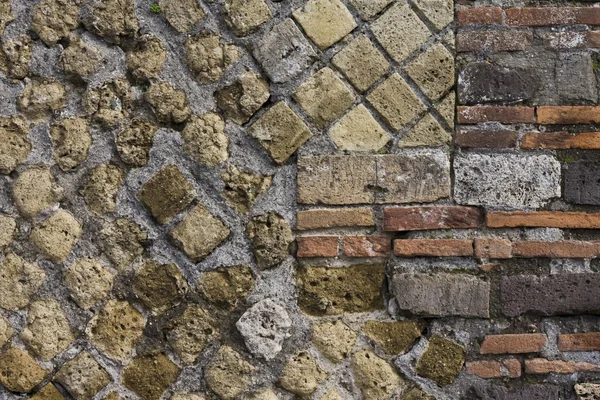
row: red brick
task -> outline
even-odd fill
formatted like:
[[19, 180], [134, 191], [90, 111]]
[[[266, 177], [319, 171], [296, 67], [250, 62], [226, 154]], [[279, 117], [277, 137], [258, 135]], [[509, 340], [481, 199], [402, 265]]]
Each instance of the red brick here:
[[360, 208], [349, 208], [327, 209], [315, 209], [300, 211], [297, 212], [297, 230], [303, 230], [320, 229], [338, 227], [355, 227], [374, 226], [374, 222], [372, 209], [365, 207]]
[[510, 258], [512, 253], [512, 245], [510, 241], [502, 238], [476, 238], [474, 241], [474, 255], [478, 258], [501, 259]]
[[338, 247], [339, 237], [333, 236], [307, 236], [305, 237], [298, 237], [297, 242], [298, 248], [297, 253], [297, 257], [301, 258], [318, 257], [336, 257], [338, 254]]
[[465, 148], [513, 148], [517, 146], [518, 134], [516, 131], [507, 130], [497, 131], [475, 130], [461, 130], [456, 132], [455, 137], [455, 143], [458, 147]]
[[591, 332], [589, 333], [569, 334], [565, 334], [559, 335], [558, 342], [558, 346], [560, 351], [566, 352], [577, 351], [600, 351], [600, 332]]
[[493, 335], [489, 335], [485, 337], [480, 349], [480, 354], [514, 354], [533, 353], [541, 351], [546, 342], [546, 334], [537, 333], [535, 334], [515, 334]]
[[578, 12], [577, 8], [567, 7], [548, 7], [538, 8], [532, 7], [530, 8], [514, 8], [505, 10], [506, 14], [506, 24], [514, 26], [540, 26], [563, 25], [569, 25], [577, 23]]
[[521, 365], [519, 361], [515, 359], [508, 359], [501, 362], [488, 360], [480, 361], [472, 361], [466, 363], [467, 373], [478, 376], [485, 379], [506, 377], [517, 378], [521, 376]]
[[507, 371], [507, 376], [511, 378], [519, 378], [521, 375], [521, 364], [519, 360], [515, 359], [508, 359], [503, 361], [503, 364]]
[[535, 258], [536, 257], [559, 258], [584, 258], [597, 257], [600, 253], [600, 244], [592, 242], [572, 241], [544, 242], [538, 241], [519, 241], [513, 243], [512, 251], [514, 256]]
[[456, 37], [456, 48], [457, 52], [474, 52], [491, 51], [495, 52], [510, 51], [521, 51], [532, 45], [533, 39], [533, 33], [529, 30], [513, 30], [509, 31], [487, 31], [465, 32], [458, 33]]
[[430, 207], [389, 207], [384, 210], [384, 231], [408, 231], [423, 230], [446, 229], [454, 229], [477, 228], [483, 223], [483, 213], [479, 208], [471, 207], [448, 206]]
[[390, 237], [380, 236], [354, 236], [352, 237], [344, 237], [343, 241], [344, 251], [343, 249], [344, 254], [350, 257], [388, 257], [391, 253], [391, 243], [392, 239]]
[[486, 215], [486, 225], [491, 228], [538, 227], [547, 227], [569, 229], [600, 229], [600, 213], [569, 212], [551, 211], [527, 212], [515, 211], [513, 212], [488, 212]]
[[541, 106], [537, 108], [538, 123], [543, 124], [555, 125], [570, 124], [585, 124], [600, 123], [600, 106]]
[[525, 360], [525, 372], [529, 374], [546, 374], [550, 373], [563, 374], [572, 374], [578, 372], [596, 372], [600, 371], [600, 365], [583, 362], [579, 362], [556, 360], [550, 360], [539, 358]]
[[529, 132], [523, 136], [521, 143], [521, 147], [525, 149], [600, 149], [600, 132], [571, 133], [569, 132]]
[[394, 241], [394, 255], [402, 257], [417, 257], [421, 256], [428, 257], [468, 257], [473, 255], [473, 244], [472, 240], [447, 239], [400, 239]]
[[475, 7], [471, 8], [461, 9], [457, 11], [457, 20], [459, 25], [479, 24], [484, 25], [497, 25], [502, 24], [503, 13], [501, 7]]
[[516, 106], [459, 106], [457, 119], [460, 124], [473, 124], [494, 121], [504, 123], [535, 123], [535, 109], [532, 107]]

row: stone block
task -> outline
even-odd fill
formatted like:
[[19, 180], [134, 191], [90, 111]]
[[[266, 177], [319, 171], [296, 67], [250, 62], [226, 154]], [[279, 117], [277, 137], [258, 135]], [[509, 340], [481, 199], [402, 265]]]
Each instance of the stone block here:
[[345, 115], [335, 124], [331, 128], [328, 132], [329, 137], [340, 150], [351, 151], [375, 152], [380, 150], [390, 141], [391, 137], [375, 119], [365, 106], [360, 104]]
[[581, 161], [567, 164], [564, 170], [564, 197], [566, 201], [576, 204], [593, 205], [600, 205], [600, 162]]
[[324, 50], [340, 40], [352, 31], [357, 25], [352, 15], [341, 0], [310, 0], [302, 7], [293, 12], [294, 19], [300, 24], [307, 35], [321, 50]]

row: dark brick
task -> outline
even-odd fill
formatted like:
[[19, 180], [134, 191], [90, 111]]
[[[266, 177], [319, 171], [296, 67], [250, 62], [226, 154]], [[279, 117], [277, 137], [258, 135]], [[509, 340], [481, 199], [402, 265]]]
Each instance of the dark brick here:
[[524, 50], [532, 44], [534, 34], [530, 31], [476, 31], [474, 32], [462, 32], [457, 35], [457, 52], [485, 52], [519, 51]]
[[456, 133], [455, 138], [455, 144], [462, 148], [514, 148], [517, 144], [518, 134], [516, 131], [506, 130], [495, 131], [477, 130], [461, 130]]
[[578, 162], [569, 163], [565, 169], [564, 174], [565, 183], [564, 184], [565, 190], [564, 197], [566, 201], [576, 204], [595, 205], [600, 205], [600, 162], [593, 162], [582, 161]]
[[474, 106], [470, 107], [460, 106], [457, 109], [457, 121], [461, 124], [474, 124], [486, 122], [517, 123], [535, 123], [535, 110], [533, 107], [517, 106]]
[[384, 210], [384, 231], [408, 231], [438, 229], [454, 229], [477, 228], [483, 223], [483, 213], [481, 209], [474, 207], [446, 206], [433, 206], [431, 207], [389, 207]]
[[496, 386], [479, 389], [475, 389], [477, 398], [484, 400], [559, 400], [559, 390], [557, 386], [536, 384], [518, 387], [511, 390], [505, 387]]
[[471, 8], [457, 10], [457, 20], [459, 25], [479, 24], [484, 25], [498, 25], [502, 24], [502, 19], [503, 15], [501, 7], [473, 7]]

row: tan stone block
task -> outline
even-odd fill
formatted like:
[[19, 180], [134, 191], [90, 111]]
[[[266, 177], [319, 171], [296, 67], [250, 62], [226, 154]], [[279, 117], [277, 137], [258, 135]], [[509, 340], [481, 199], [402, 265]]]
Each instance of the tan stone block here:
[[189, 287], [185, 278], [179, 269], [175, 264], [162, 264], [152, 261], [148, 261], [141, 266], [135, 273], [132, 284], [133, 292], [154, 315], [159, 315], [180, 304], [184, 299]]
[[330, 128], [328, 134], [339, 150], [358, 151], [369, 151], [376, 152], [383, 148], [391, 139], [391, 135], [382, 128], [364, 105], [360, 104], [349, 112]]
[[239, 77], [237, 81], [230, 85], [214, 93], [218, 106], [223, 112], [226, 118], [231, 120], [240, 125], [245, 124], [263, 105], [270, 98], [270, 90], [268, 82], [258, 74], [252, 71], [247, 71]]
[[3, 347], [12, 337], [14, 333], [14, 330], [10, 323], [4, 317], [0, 316], [0, 347]]
[[266, 269], [274, 267], [285, 260], [289, 254], [290, 246], [294, 240], [294, 237], [288, 222], [282, 217], [274, 213], [269, 213], [253, 217], [246, 227], [246, 233], [251, 242], [259, 269]]
[[50, 207], [62, 199], [64, 191], [56, 182], [49, 169], [43, 166], [41, 167], [33, 167], [23, 171], [13, 183], [13, 200], [21, 215], [27, 218], [32, 218], [36, 216], [44, 210]]
[[328, 373], [320, 367], [313, 356], [308, 351], [301, 351], [289, 359], [282, 376], [279, 382], [282, 387], [290, 392], [302, 397], [309, 396], [315, 392], [320, 384], [326, 380]]
[[80, 192], [84, 199], [89, 209], [95, 214], [100, 215], [114, 212], [116, 209], [116, 196], [124, 178], [124, 173], [119, 167], [112, 165], [102, 164], [92, 169], [86, 180], [86, 184]]
[[370, 20], [384, 9], [387, 5], [394, 0], [349, 0], [350, 4], [357, 10], [362, 19], [366, 20]]
[[125, 369], [122, 375], [123, 384], [142, 398], [146, 400], [159, 400], [164, 393], [169, 387], [178, 378], [181, 369], [175, 364], [164, 354], [159, 354], [148, 356], [137, 356]]
[[236, 45], [225, 43], [219, 36], [201, 32], [199, 35], [190, 37], [185, 43], [186, 57], [187, 65], [200, 83], [209, 83], [218, 81], [223, 75], [227, 69], [233, 65], [240, 57], [240, 51]]
[[44, 255], [54, 262], [57, 263], [63, 262], [71, 252], [72, 249], [78, 241], [82, 232], [82, 228], [78, 221], [67, 211], [59, 209], [56, 213], [38, 225], [34, 227], [29, 237], [30, 242], [34, 244]]
[[114, 221], [105, 223], [99, 233], [99, 238], [103, 252], [119, 272], [123, 271], [139, 256], [143, 254], [144, 250], [143, 244], [148, 238], [147, 233], [137, 224], [126, 218], [119, 218]]
[[415, 0], [415, 4], [420, 11], [422, 11], [426, 18], [439, 30], [441, 30], [454, 21], [454, 0]]
[[441, 101], [440, 101], [435, 107], [442, 117], [450, 127], [450, 128], [454, 129], [455, 125], [455, 116], [456, 112], [455, 111], [456, 95], [454, 91], [452, 91]]
[[217, 354], [206, 368], [205, 379], [208, 386], [214, 392], [223, 400], [233, 400], [248, 390], [252, 383], [252, 375], [255, 369], [251, 364], [244, 360], [240, 354], [228, 346], [224, 346], [219, 349]]
[[431, 114], [428, 114], [422, 119], [401, 138], [398, 142], [398, 147], [405, 147], [438, 146], [447, 145], [452, 141], [452, 137], [444, 129], [439, 123]]
[[64, 274], [64, 279], [66, 286], [70, 289], [71, 295], [77, 304], [84, 309], [88, 309], [92, 307], [107, 296], [112, 288], [114, 277], [97, 259], [89, 258], [80, 258], [74, 262]]
[[356, 386], [361, 390], [364, 399], [386, 399], [391, 398], [394, 393], [404, 382], [392, 366], [385, 360], [369, 350], [363, 349], [353, 355], [351, 363], [352, 370], [354, 374]]
[[387, 354], [396, 355], [403, 353], [420, 337], [425, 325], [422, 321], [410, 321], [394, 321], [390, 322], [380, 321], [367, 321], [363, 327], [363, 332], [383, 349]]
[[111, 381], [110, 375], [106, 371], [94, 358], [88, 351], [83, 351], [74, 358], [64, 364], [58, 372], [55, 378], [71, 395], [76, 400], [85, 400], [93, 398], [97, 393]]
[[350, 33], [357, 25], [352, 15], [340, 0], [309, 0], [303, 7], [293, 12], [293, 17], [302, 27], [310, 39], [322, 50], [326, 49]]
[[[51, 383], [48, 383], [34, 395], [29, 399], [34, 400], [65, 400], [65, 398], [61, 392]], [[118, 398], [114, 400], [119, 400]]]
[[335, 363], [340, 363], [349, 356], [356, 343], [358, 337], [358, 333], [354, 331], [346, 324], [341, 319], [334, 322], [314, 322], [312, 326], [312, 342], [321, 353], [331, 361]]
[[416, 369], [416, 373], [421, 376], [433, 381], [442, 387], [453, 383], [463, 367], [465, 360], [465, 351], [464, 347], [452, 341], [439, 336], [435, 336], [430, 339], [425, 351], [417, 363]]
[[45, 271], [36, 266], [26, 261], [13, 253], [9, 252], [0, 265], [0, 291], [3, 295], [0, 298], [0, 307], [13, 311], [24, 308], [28, 305], [31, 298], [38, 290], [42, 285], [46, 277]]
[[115, 139], [116, 147], [119, 156], [124, 163], [137, 167], [145, 166], [148, 162], [149, 158], [149, 152], [153, 145], [153, 140], [158, 128], [155, 124], [148, 120], [135, 118], [117, 134]]
[[225, 122], [219, 114], [213, 113], [207, 113], [202, 115], [193, 117], [186, 125], [181, 135], [185, 143], [184, 147], [184, 151], [194, 159], [198, 163], [213, 166], [223, 163], [228, 160], [229, 138], [224, 134], [225, 126]]
[[270, 9], [264, 0], [225, 0], [225, 10], [227, 14], [227, 21], [232, 27], [237, 36], [247, 36], [255, 30], [261, 25], [270, 20], [272, 16]]
[[15, 219], [9, 216], [0, 214], [0, 251], [1, 251], [8, 246], [13, 242], [14, 236], [17, 226]]
[[430, 99], [435, 101], [442, 97], [455, 83], [455, 77], [454, 56], [440, 43], [436, 43], [412, 61], [405, 69], [409, 75], [419, 86]]
[[29, 130], [26, 120], [19, 117], [14, 117], [10, 118], [0, 118], [0, 137], [6, 138], [0, 142], [0, 173], [5, 174], [11, 173], [15, 168], [26, 160], [32, 148], [31, 143], [27, 137]]
[[166, 334], [167, 340], [171, 346], [183, 362], [187, 364], [193, 364], [207, 345], [218, 336], [219, 332], [216, 327], [216, 323], [209, 313], [200, 306], [195, 304], [190, 304], [181, 315], [172, 320], [166, 327]]
[[159, 0], [159, 4], [162, 11], [170, 25], [176, 30], [181, 33], [189, 32], [198, 22], [204, 18], [206, 14], [197, 0]]
[[220, 267], [212, 271], [207, 271], [202, 274], [198, 283], [198, 287], [201, 292], [209, 301], [218, 306], [231, 310], [237, 308], [238, 304], [254, 289], [255, 279], [250, 268], [246, 265], [242, 266]]
[[92, 144], [92, 138], [89, 132], [87, 120], [83, 118], [75, 118], [71, 119], [65, 119], [51, 126], [50, 134], [54, 148], [53, 157], [62, 171], [67, 171], [76, 167], [87, 158], [89, 148]]
[[15, 392], [27, 393], [32, 391], [46, 376], [50, 371], [40, 366], [30, 355], [19, 348], [11, 347], [0, 353], [0, 381], [6, 389]]

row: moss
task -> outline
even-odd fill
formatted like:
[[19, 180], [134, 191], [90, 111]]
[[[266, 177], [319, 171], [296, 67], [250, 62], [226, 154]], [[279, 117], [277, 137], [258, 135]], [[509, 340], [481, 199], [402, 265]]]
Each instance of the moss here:
[[596, 54], [598, 53], [592, 55], [592, 67], [595, 72], [600, 71], [600, 54]]
[[428, 346], [421, 358], [418, 361], [416, 370], [417, 374], [433, 381], [442, 387], [451, 384], [459, 374], [465, 361], [465, 349], [452, 341], [438, 336], [430, 339]]
[[159, 4], [158, 3], [154, 3], [150, 5], [150, 8], [151, 12], [158, 14], [162, 13], [162, 10]]

